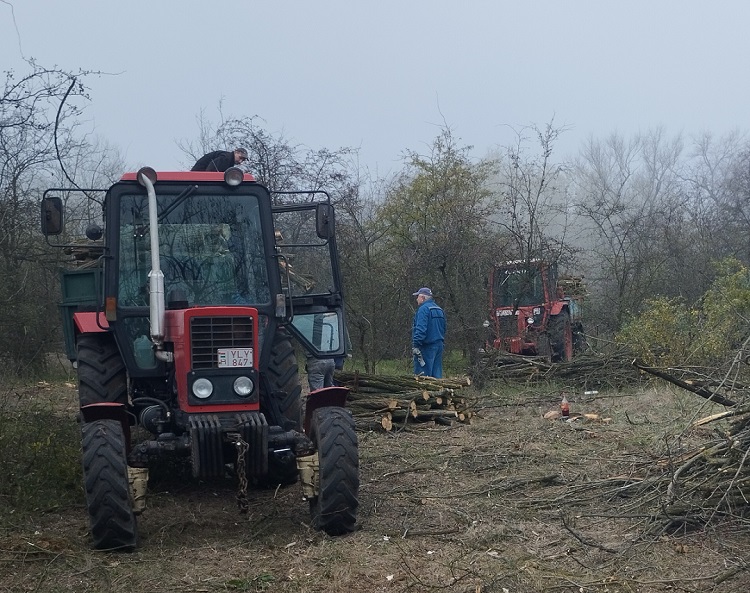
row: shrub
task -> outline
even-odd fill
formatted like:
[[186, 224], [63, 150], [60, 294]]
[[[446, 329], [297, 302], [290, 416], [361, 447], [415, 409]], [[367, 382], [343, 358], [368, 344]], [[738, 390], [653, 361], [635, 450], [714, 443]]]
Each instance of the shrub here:
[[750, 270], [736, 260], [728, 259], [717, 264], [717, 279], [696, 305], [690, 307], [680, 299], [660, 297], [646, 301], [644, 310], [626, 323], [616, 337], [617, 344], [625, 347], [644, 363], [662, 366], [718, 366], [740, 348], [748, 335], [748, 321], [750, 317]]
[[0, 401], [0, 498], [5, 508], [21, 511], [45, 509], [81, 501], [80, 435], [75, 419], [63, 416], [52, 409], [51, 403], [11, 403]]

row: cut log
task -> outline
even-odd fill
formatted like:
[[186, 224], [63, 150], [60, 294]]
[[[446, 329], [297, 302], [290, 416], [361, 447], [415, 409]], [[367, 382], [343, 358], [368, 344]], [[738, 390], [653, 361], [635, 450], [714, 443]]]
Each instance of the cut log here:
[[425, 421], [432, 420], [439, 417], [446, 418], [458, 418], [458, 413], [454, 411], [442, 410], [429, 410], [425, 411], [420, 411], [415, 418], [421, 421]]
[[364, 374], [357, 372], [335, 371], [334, 376], [337, 382], [349, 388], [347, 399], [347, 407], [351, 410], [357, 430], [372, 430], [373, 424], [387, 431], [394, 430], [393, 426], [404, 425], [410, 422], [422, 422], [438, 418], [447, 417], [449, 422], [454, 422], [458, 416], [454, 403], [465, 399], [455, 397], [455, 391], [470, 384], [469, 379], [435, 379], [427, 377], [377, 376]]

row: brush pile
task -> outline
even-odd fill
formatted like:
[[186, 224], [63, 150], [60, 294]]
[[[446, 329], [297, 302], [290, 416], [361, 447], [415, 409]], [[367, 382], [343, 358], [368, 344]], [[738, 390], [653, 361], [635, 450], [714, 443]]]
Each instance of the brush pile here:
[[499, 351], [491, 351], [484, 355], [473, 376], [481, 383], [499, 380], [515, 383], [537, 384], [544, 382], [555, 382], [582, 389], [619, 389], [626, 386], [631, 387], [643, 381], [644, 375], [633, 364], [633, 359], [624, 353], [598, 354], [587, 354], [574, 357], [572, 361], [551, 363], [548, 358], [537, 356], [522, 356]]
[[658, 529], [671, 530], [703, 526], [716, 517], [729, 516], [745, 518], [750, 516], [750, 402], [750, 391], [744, 384], [725, 380], [712, 380], [704, 374], [691, 377], [689, 372], [672, 369], [656, 369], [635, 362], [635, 367], [689, 391], [708, 401], [724, 406], [725, 410], [694, 421], [687, 427], [686, 431], [724, 421], [713, 430], [713, 439], [687, 451], [667, 451], [651, 469], [649, 477], [639, 481], [638, 490], [661, 492], [660, 508], [655, 525]]

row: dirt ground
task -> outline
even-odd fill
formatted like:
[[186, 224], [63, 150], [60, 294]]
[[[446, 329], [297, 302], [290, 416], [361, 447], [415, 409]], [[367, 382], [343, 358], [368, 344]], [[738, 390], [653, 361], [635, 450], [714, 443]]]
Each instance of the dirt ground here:
[[[168, 592], [273, 591], [303, 593], [374, 592], [636, 592], [686, 591], [741, 592], [750, 590], [748, 526], [738, 521], [718, 521], [693, 532], [654, 532], [652, 516], [659, 508], [659, 498], [617, 488], [621, 478], [643, 474], [668, 445], [688, 448], [707, 439], [714, 426], [679, 434], [692, 418], [713, 412], [694, 396], [661, 388], [588, 396], [571, 394], [571, 414], [594, 413], [599, 419], [566, 422], [542, 417], [559, 402], [559, 394], [533, 390], [509, 395], [496, 386], [476, 394], [480, 402], [470, 425], [411, 424], [395, 432], [358, 432], [361, 470], [359, 531], [336, 539], [311, 530], [299, 487], [251, 492], [249, 512], [242, 516], [237, 511], [235, 483], [203, 484], [177, 478], [153, 480], [145, 513], [139, 518], [140, 546], [134, 553], [96, 553], [88, 549], [87, 519], [82, 505], [39, 514], [35, 523], [0, 532], [0, 592]], [[62, 383], [51, 388], [62, 409], [75, 410], [75, 389]]]

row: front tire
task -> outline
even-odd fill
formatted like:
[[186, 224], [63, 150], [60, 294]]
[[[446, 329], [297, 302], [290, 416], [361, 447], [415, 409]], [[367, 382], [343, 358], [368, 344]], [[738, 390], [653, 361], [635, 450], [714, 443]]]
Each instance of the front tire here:
[[82, 424], [83, 473], [87, 508], [90, 522], [90, 529], [94, 548], [98, 550], [109, 550], [114, 549], [130, 551], [137, 546], [137, 531], [136, 518], [133, 512], [130, 497], [125, 439], [123, 428], [119, 421], [108, 419]]
[[309, 502], [314, 528], [333, 536], [355, 531], [358, 503], [359, 471], [358, 454], [358, 445], [354, 421], [350, 413], [342, 407], [323, 407], [315, 410], [311, 420], [311, 438], [317, 449], [319, 469], [318, 495]]

